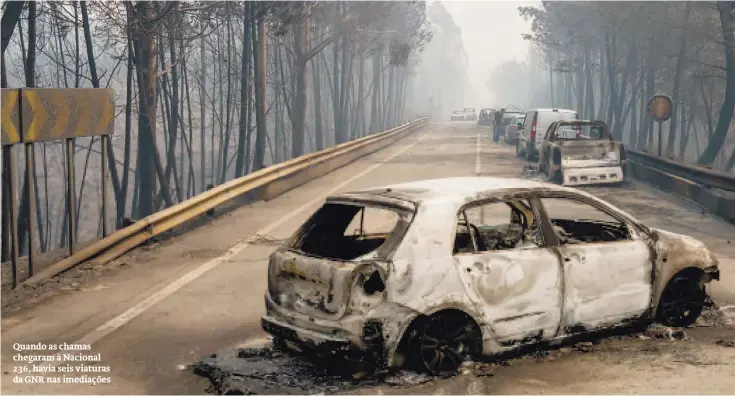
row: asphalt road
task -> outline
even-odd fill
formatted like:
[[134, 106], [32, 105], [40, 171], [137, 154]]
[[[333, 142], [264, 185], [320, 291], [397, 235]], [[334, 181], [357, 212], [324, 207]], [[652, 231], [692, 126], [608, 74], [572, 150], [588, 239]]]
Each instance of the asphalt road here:
[[[321, 203], [325, 196], [336, 192], [427, 178], [478, 175], [538, 177], [524, 170], [524, 163], [516, 158], [511, 147], [490, 142], [490, 128], [461, 122], [436, 124], [403, 139], [392, 146], [272, 200], [243, 207], [187, 234], [137, 250], [103, 267], [84, 266], [71, 271], [41, 290], [30, 294], [31, 300], [4, 310], [2, 322], [2, 394], [196, 394], [205, 392], [210, 383], [184, 368], [209, 354], [243, 345], [264, 343], [265, 335], [260, 327], [266, 281], [267, 257], [277, 244], [292, 233]], [[703, 212], [697, 205], [634, 182], [630, 186], [586, 189], [621, 207], [650, 225], [702, 238], [722, 260], [722, 281], [712, 286], [711, 293], [719, 305], [735, 305], [735, 245], [728, 239], [735, 237], [735, 227]], [[110, 384], [44, 384], [13, 383], [14, 370], [23, 370], [13, 346], [17, 344], [90, 344], [92, 349], [85, 354], [99, 354], [102, 360], [92, 365], [109, 366], [110, 373], [87, 373], [111, 378]], [[461, 385], [471, 375], [405, 389], [421, 393], [449, 392], [453, 393], [584, 392], [571, 385], [556, 385], [559, 381], [541, 380], [514, 387], [507, 385]], [[717, 387], [705, 392], [693, 382], [676, 393], [718, 393]], [[706, 370], [735, 377], [733, 367], [731, 363]], [[627, 375], [640, 377], [635, 383], [646, 384], [644, 372], [626, 369]], [[608, 367], [610, 363], [601, 358], [594, 362], [581, 361], [587, 370], [593, 363]], [[719, 356], [713, 341], [707, 344], [708, 356]], [[730, 362], [735, 362], [734, 348], [724, 349]], [[608, 393], [603, 386], [586, 391]], [[499, 377], [519, 375], [508, 369]], [[546, 374], [553, 376], [554, 361], [542, 365], [553, 367]], [[646, 392], [644, 387], [617, 389]], [[45, 376], [64, 376], [58, 370]], [[695, 369], [690, 375], [703, 375]]]

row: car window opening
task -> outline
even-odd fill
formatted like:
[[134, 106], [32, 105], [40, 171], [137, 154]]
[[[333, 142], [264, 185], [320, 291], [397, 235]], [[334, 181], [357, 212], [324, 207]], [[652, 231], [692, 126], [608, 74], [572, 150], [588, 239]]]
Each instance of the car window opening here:
[[291, 248], [311, 256], [337, 260], [353, 260], [372, 252], [378, 251], [389, 239], [394, 238], [398, 231], [407, 229], [410, 215], [406, 212], [396, 209], [357, 204], [327, 203], [314, 214], [305, 224], [294, 239]]
[[543, 246], [543, 240], [538, 223], [529, 204], [523, 200], [511, 200], [491, 203], [467, 208], [459, 213], [454, 250], [455, 254], [518, 249], [525, 249]]
[[542, 198], [541, 200], [549, 216], [561, 244], [572, 244], [602, 242], [612, 242], [631, 239], [631, 235], [627, 225], [597, 208], [585, 203], [574, 200], [559, 198]]
[[555, 138], [559, 140], [599, 140], [608, 139], [604, 126], [597, 124], [573, 124], [569, 125], [559, 125], [555, 134]]

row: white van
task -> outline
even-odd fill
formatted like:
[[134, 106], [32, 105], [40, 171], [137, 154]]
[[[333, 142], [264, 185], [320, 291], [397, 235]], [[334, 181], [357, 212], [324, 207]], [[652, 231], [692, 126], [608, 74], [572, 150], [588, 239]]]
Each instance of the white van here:
[[529, 160], [536, 158], [547, 130], [553, 122], [563, 120], [578, 120], [578, 115], [575, 110], [565, 109], [559, 109], [543, 108], [541, 109], [534, 109], [527, 112], [516, 142], [516, 153], [518, 157], [525, 156]]

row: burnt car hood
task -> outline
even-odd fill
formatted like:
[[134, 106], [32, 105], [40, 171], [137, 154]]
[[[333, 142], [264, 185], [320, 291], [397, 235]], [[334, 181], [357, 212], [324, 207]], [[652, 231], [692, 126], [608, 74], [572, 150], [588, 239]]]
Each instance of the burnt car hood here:
[[700, 268], [717, 267], [718, 261], [710, 249], [701, 241], [692, 237], [657, 228], [651, 228], [654, 245], [657, 257], [657, 266], [661, 266], [660, 270], [667, 270], [674, 273], [686, 267], [696, 267]]

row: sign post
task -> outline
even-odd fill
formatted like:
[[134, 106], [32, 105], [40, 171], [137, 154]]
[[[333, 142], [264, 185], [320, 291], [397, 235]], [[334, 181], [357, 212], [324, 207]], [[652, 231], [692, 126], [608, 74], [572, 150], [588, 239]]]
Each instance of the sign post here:
[[653, 96], [648, 100], [647, 107], [648, 116], [658, 123], [658, 156], [662, 157], [662, 123], [670, 119], [673, 107], [673, 102], [668, 96], [659, 94]]

